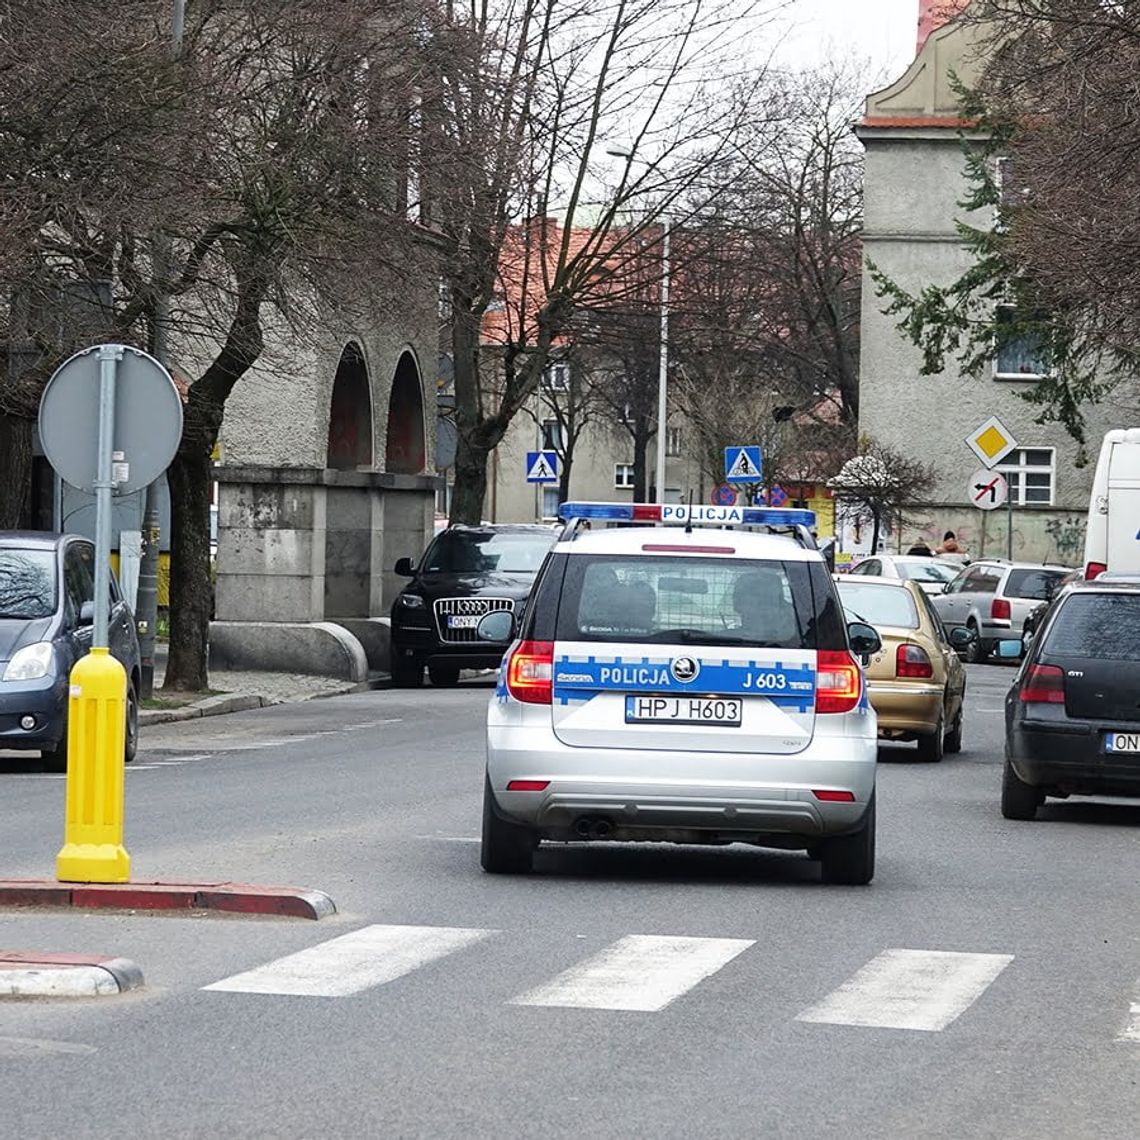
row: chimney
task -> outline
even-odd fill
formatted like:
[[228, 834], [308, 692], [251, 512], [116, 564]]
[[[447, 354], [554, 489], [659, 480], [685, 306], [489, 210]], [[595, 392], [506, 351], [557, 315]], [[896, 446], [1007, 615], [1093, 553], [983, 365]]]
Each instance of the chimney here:
[[916, 54], [921, 51], [929, 35], [946, 24], [967, 7], [969, 0], [919, 0], [919, 16]]

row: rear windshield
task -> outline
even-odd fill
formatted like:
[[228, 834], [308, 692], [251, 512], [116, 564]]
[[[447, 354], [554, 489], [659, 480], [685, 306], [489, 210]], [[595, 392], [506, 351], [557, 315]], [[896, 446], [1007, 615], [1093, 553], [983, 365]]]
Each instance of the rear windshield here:
[[1055, 620], [1049, 629], [1042, 652], [1049, 655], [1087, 657], [1126, 661], [1140, 661], [1140, 595], [1126, 594], [1073, 594], [1061, 603]]
[[849, 578], [838, 583], [841, 600], [849, 618], [862, 621], [873, 626], [888, 626], [917, 629], [920, 623], [914, 600], [905, 588], [881, 584], [865, 583]]
[[0, 549], [0, 619], [36, 619], [51, 616], [56, 610], [56, 589], [55, 554], [52, 550]]
[[536, 573], [557, 535], [553, 530], [532, 532], [488, 531], [447, 531], [438, 536], [426, 551], [421, 569], [425, 573]]
[[960, 567], [956, 565], [951, 565], [934, 560], [919, 562], [900, 562], [896, 563], [900, 578], [923, 582], [932, 582], [945, 583], [953, 579], [960, 571]]
[[1055, 591], [1060, 580], [1067, 575], [1065, 570], [1031, 569], [1011, 570], [1004, 591], [1007, 596], [1042, 601], [1050, 599]]
[[831, 648], [834, 641], [844, 645], [842, 625], [821, 563], [817, 581], [810, 563], [665, 556], [609, 555], [569, 557], [558, 611], [557, 640], [596, 642], [640, 641], [721, 646], [736, 645], [762, 648]]

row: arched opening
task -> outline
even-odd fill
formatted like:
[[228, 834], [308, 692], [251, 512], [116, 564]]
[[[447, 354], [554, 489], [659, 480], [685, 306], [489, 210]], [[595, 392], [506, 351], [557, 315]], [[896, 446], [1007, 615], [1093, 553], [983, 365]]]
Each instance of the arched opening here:
[[398, 362], [392, 386], [388, 413], [385, 470], [392, 473], [417, 474], [424, 470], [426, 457], [423, 404], [419, 370], [412, 353], [405, 351]]
[[370, 385], [366, 366], [359, 346], [350, 342], [343, 351], [334, 379], [329, 421], [327, 456], [327, 468], [349, 470], [373, 466], [373, 424]]

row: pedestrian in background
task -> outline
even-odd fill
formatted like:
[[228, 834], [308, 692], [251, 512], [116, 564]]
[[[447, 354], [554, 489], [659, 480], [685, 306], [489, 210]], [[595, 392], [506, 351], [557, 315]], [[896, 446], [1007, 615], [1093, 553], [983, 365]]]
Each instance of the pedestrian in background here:
[[931, 556], [933, 552], [920, 536], [912, 545], [907, 552], [908, 555]]
[[949, 530], [945, 532], [943, 542], [935, 551], [936, 554], [960, 553], [961, 549], [956, 539], [955, 533]]

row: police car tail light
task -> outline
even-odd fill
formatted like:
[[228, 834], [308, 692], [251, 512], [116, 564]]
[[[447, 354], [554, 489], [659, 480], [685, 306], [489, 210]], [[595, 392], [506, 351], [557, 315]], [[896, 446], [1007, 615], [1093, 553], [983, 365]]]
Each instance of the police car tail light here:
[[1059, 666], [1038, 664], [1031, 667], [1020, 689], [1019, 698], [1022, 703], [1048, 703], [1063, 704], [1065, 700], [1063, 673]]
[[896, 675], [901, 678], [933, 678], [933, 668], [930, 658], [924, 649], [920, 646], [912, 644], [899, 644], [896, 653]]
[[812, 794], [819, 800], [823, 802], [855, 802], [855, 796], [851, 791], [847, 790], [823, 789], [813, 789]]
[[523, 641], [510, 656], [507, 669], [507, 690], [513, 698], [523, 703], [542, 704], [551, 704], [554, 655], [554, 643], [542, 641]]
[[822, 650], [817, 653], [817, 677], [816, 710], [818, 714], [845, 713], [856, 709], [862, 696], [862, 672], [856, 660], [846, 651], [832, 651]]

